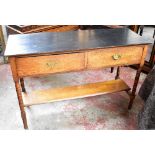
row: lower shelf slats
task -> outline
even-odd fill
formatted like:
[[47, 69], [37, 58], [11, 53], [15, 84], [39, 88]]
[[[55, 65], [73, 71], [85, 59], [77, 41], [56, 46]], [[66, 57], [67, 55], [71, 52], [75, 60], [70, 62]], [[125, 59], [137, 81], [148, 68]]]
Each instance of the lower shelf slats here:
[[87, 84], [76, 86], [71, 86], [67, 87], [43, 90], [40, 90], [34, 91], [30, 93], [22, 93], [23, 96], [24, 106], [29, 106], [34, 105], [51, 102], [72, 99], [87, 97], [111, 93], [122, 91], [126, 91], [130, 90], [129, 86], [122, 80], [120, 79], [116, 79], [118, 80], [114, 80], [103, 82], [99, 82], [95, 83]]

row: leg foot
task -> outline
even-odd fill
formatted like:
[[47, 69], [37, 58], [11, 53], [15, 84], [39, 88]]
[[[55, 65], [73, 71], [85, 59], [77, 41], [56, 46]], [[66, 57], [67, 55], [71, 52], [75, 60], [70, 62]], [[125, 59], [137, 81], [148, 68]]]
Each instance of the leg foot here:
[[25, 111], [22, 111], [21, 114], [23, 122], [24, 128], [24, 129], [28, 129], [27, 121], [26, 116], [26, 115]]
[[128, 110], [131, 110], [132, 106], [132, 104], [129, 104], [128, 106]]
[[135, 98], [135, 96], [130, 96], [130, 101], [128, 107], [129, 110], [132, 108], [133, 102]]

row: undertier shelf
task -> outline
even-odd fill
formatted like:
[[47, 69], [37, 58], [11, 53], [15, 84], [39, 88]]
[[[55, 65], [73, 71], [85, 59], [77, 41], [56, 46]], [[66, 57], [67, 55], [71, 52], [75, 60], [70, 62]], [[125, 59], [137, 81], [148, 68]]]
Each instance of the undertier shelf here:
[[122, 91], [126, 91], [130, 90], [129, 86], [122, 80], [120, 79], [116, 79], [118, 80], [113, 80], [104, 82], [100, 82], [87, 84], [76, 86], [71, 86], [59, 88], [55, 88], [44, 90], [39, 90], [28, 93], [22, 93], [24, 104], [24, 106], [28, 106], [46, 103], [58, 101], [81, 98], [93, 96], [100, 95], [104, 94], [117, 92]]

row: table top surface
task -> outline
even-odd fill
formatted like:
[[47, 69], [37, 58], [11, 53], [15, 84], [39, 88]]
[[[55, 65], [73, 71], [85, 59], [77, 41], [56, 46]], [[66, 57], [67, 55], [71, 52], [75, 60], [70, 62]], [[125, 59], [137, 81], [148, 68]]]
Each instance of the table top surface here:
[[93, 49], [97, 49], [115, 47], [126, 46], [135, 45], [150, 44], [152, 40], [148, 40], [148, 39], [141, 36], [132, 31], [127, 28], [120, 28], [116, 29], [105, 29], [87, 30], [83, 30], [64, 32], [43, 32], [39, 33], [23, 34], [10, 35], [8, 39], [8, 40], [5, 52], [5, 56], [14, 56], [44, 54], [56, 54], [69, 53], [77, 51]]

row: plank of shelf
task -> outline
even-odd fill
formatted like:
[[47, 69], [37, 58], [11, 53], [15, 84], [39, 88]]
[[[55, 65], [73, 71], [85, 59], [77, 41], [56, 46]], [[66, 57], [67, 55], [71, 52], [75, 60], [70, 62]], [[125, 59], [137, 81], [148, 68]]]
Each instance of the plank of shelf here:
[[122, 80], [120, 79], [116, 79], [118, 80], [114, 80], [103, 82], [99, 82], [95, 83], [87, 84], [76, 86], [71, 86], [67, 87], [43, 90], [40, 90], [34, 91], [30, 93], [22, 93], [23, 97], [24, 104], [25, 108], [27, 106], [35, 105], [39, 104], [52, 102], [66, 100], [71, 99], [75, 99], [80, 98], [93, 96], [100, 95], [104, 94], [117, 92], [122, 91], [129, 91], [130, 89], [128, 85]]

